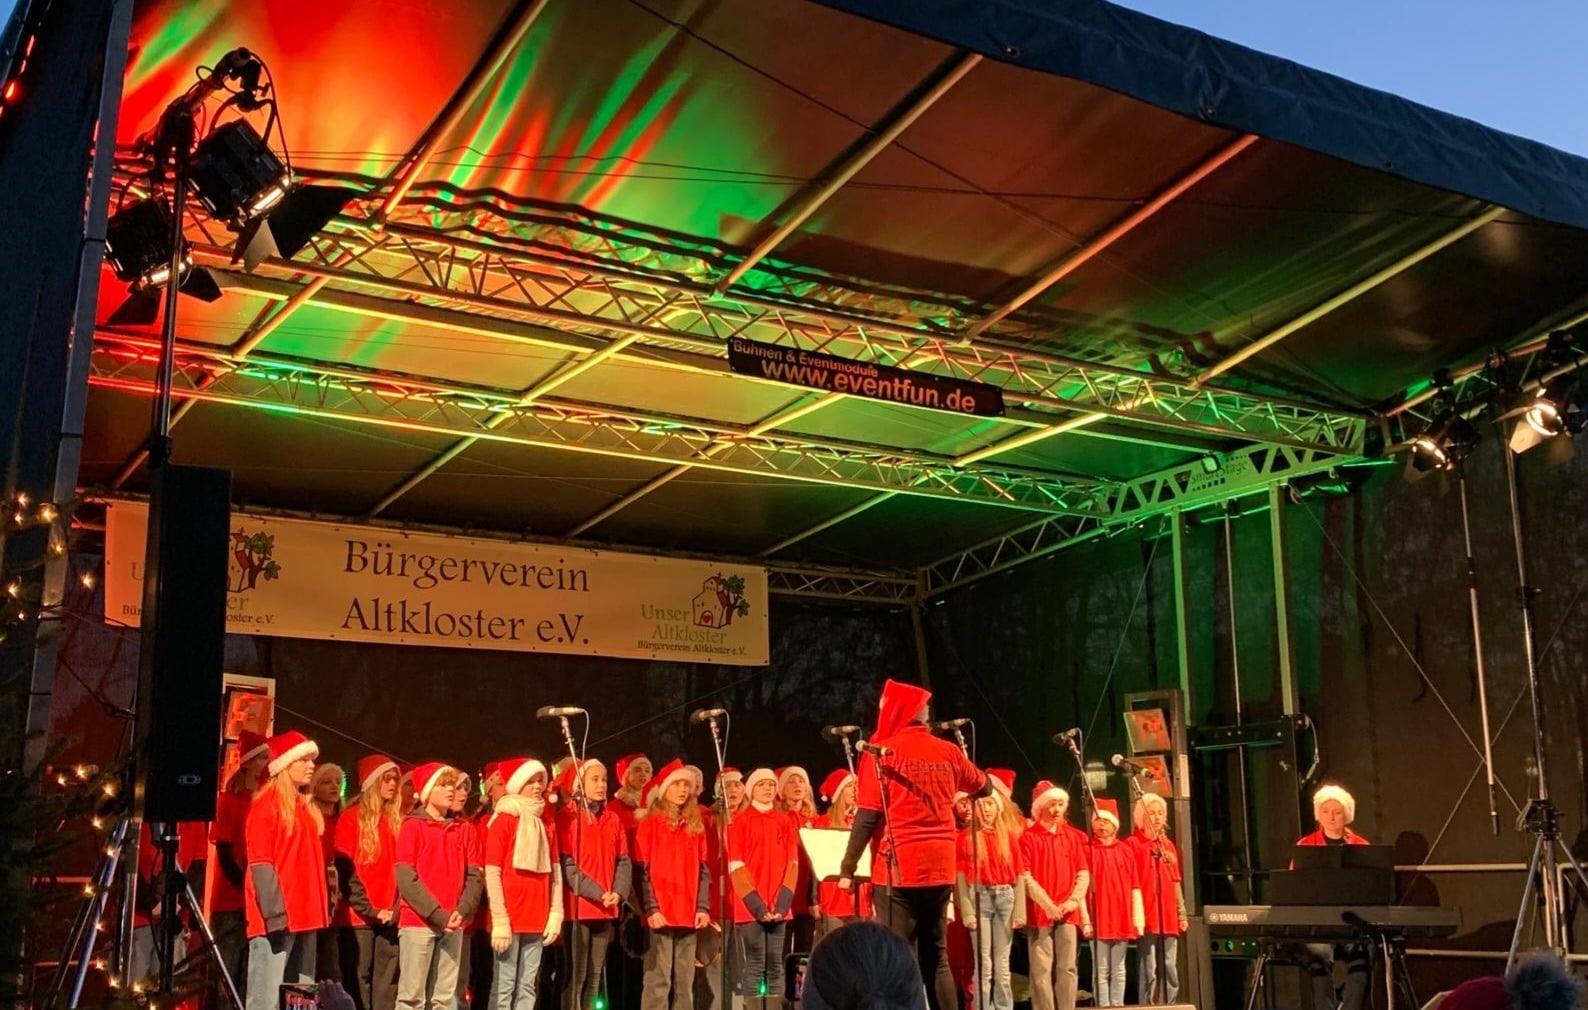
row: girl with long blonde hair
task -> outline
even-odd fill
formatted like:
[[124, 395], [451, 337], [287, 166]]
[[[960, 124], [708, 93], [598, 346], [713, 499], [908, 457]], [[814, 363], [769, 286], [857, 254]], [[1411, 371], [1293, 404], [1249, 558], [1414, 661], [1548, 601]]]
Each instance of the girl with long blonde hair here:
[[1013, 1010], [1013, 997], [1009, 961], [1014, 930], [1024, 927], [1026, 918], [1025, 867], [1018, 843], [1021, 827], [1017, 812], [1001, 788], [992, 794], [974, 801], [970, 826], [960, 835], [956, 861], [956, 889], [962, 921], [973, 936], [981, 960], [979, 1007], [988, 1010]]
[[356, 767], [360, 792], [353, 805], [346, 809], [337, 823], [335, 842], [337, 868], [347, 920], [338, 931], [338, 946], [343, 975], [348, 989], [357, 993], [365, 1010], [390, 1010], [395, 1005], [397, 969], [395, 847], [402, 820], [398, 765], [385, 755], [373, 754], [360, 759]]
[[648, 789], [646, 811], [635, 828], [635, 860], [639, 865], [640, 903], [651, 938], [645, 953], [641, 1010], [667, 1010], [667, 1006], [688, 1007], [692, 1004], [692, 988], [695, 974], [696, 930], [709, 927], [711, 873], [708, 865], [704, 822], [694, 794], [694, 776], [676, 759], [658, 771]]

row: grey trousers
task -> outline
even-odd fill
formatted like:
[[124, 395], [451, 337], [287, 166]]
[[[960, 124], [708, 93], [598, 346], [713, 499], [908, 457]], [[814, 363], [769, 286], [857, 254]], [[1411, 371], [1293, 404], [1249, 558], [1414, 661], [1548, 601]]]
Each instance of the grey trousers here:
[[1075, 1010], [1078, 991], [1077, 955], [1078, 951], [1078, 931], [1076, 925], [1058, 923], [1027, 930], [1030, 966], [1031, 1000], [1033, 1010]]
[[1126, 983], [1126, 953], [1131, 944], [1129, 940], [1094, 940], [1093, 949], [1096, 1006], [1124, 1006]]
[[312, 983], [315, 979], [318, 931], [293, 933], [283, 931], [249, 939], [248, 971], [245, 998], [245, 1010], [275, 1010], [279, 1005], [281, 985], [285, 983]]
[[593, 1010], [602, 990], [603, 977], [609, 948], [615, 932], [614, 922], [605, 920], [590, 920], [565, 923], [563, 944], [567, 945], [570, 957], [576, 945], [578, 957], [571, 967], [568, 984], [564, 987], [562, 1003], [564, 1010]]
[[[1142, 936], [1138, 942], [1138, 958], [1140, 981], [1139, 1003], [1171, 1004], [1176, 1002], [1179, 989], [1178, 964], [1178, 935], [1149, 933]], [[1157, 977], [1161, 947], [1164, 975], [1161, 984], [1162, 992], [1154, 992], [1160, 983]]]
[[397, 1006], [403, 1010], [450, 1010], [455, 999], [463, 936], [462, 931], [439, 933], [428, 927], [406, 927], [398, 930], [398, 977]]
[[650, 931], [649, 944], [644, 957], [644, 977], [640, 1006], [641, 1010], [692, 1010], [696, 933], [694, 928], [669, 928]]
[[345, 927], [339, 930], [344, 970], [344, 986], [353, 997], [358, 1010], [394, 1010], [396, 1003], [398, 956], [397, 934], [394, 925], [378, 930], [368, 927]]
[[774, 923], [755, 922], [736, 924], [736, 941], [741, 944], [743, 955], [741, 990], [746, 997], [752, 999], [763, 997], [774, 1000], [784, 994], [783, 950], [789, 923], [781, 921]]

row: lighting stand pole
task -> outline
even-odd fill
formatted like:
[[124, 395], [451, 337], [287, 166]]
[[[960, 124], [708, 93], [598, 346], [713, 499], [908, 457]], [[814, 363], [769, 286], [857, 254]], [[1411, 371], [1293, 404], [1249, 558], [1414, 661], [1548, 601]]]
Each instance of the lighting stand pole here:
[[1586, 884], [1588, 877], [1560, 836], [1559, 811], [1550, 798], [1547, 770], [1547, 749], [1541, 679], [1538, 667], [1533, 602], [1538, 590], [1528, 583], [1514, 453], [1504, 449], [1509, 506], [1518, 576], [1518, 602], [1522, 617], [1524, 655], [1530, 698], [1537, 788], [1520, 816], [1518, 827], [1536, 836], [1506, 967], [1508, 972], [1517, 961], [1525, 924], [1537, 890], [1541, 894], [1546, 944], [1557, 957], [1565, 960], [1567, 919], [1559, 884], [1559, 861], [1562, 856]]
[[[559, 720], [563, 741], [573, 762], [573, 784], [570, 799], [573, 809], [573, 863], [575, 871], [584, 876], [579, 864], [582, 854], [582, 830], [587, 811], [583, 782], [583, 758], [573, 739], [568, 715], [560, 715]], [[567, 945], [569, 971], [563, 983], [574, 990], [571, 1005], [583, 1010], [581, 973], [585, 966], [579, 962], [579, 921], [577, 916], [579, 897], [577, 882], [564, 881], [565, 890], [569, 897], [569, 906], [564, 920], [569, 932]], [[586, 712], [587, 728], [589, 716]]]
[[1479, 702], [1484, 765], [1492, 835], [1497, 837], [1499, 833], [1496, 778], [1492, 750], [1492, 739], [1486, 681], [1486, 666], [1479, 606], [1477, 568], [1473, 548], [1466, 475], [1464, 466], [1457, 466], [1456, 472], [1459, 500], [1461, 511], [1470, 616], [1473, 639], [1475, 669]]

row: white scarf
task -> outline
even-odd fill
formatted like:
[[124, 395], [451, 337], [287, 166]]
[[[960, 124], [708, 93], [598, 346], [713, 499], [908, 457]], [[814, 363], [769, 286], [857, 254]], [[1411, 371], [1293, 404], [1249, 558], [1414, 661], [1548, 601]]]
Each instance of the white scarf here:
[[545, 800], [521, 795], [508, 795], [500, 798], [495, 805], [492, 820], [502, 814], [518, 817], [512, 864], [514, 869], [539, 873], [550, 873], [549, 841], [542, 817], [545, 806]]

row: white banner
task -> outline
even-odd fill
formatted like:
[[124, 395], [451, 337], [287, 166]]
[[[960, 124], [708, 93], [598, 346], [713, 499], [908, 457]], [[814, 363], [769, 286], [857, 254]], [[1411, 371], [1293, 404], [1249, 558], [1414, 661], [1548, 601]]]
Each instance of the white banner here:
[[[233, 513], [227, 631], [245, 634], [518, 651], [535, 651], [752, 666], [769, 662], [766, 571], [757, 567], [325, 523]], [[107, 620], [139, 625], [148, 509], [142, 503], [112, 502], [107, 509], [105, 594]]]

